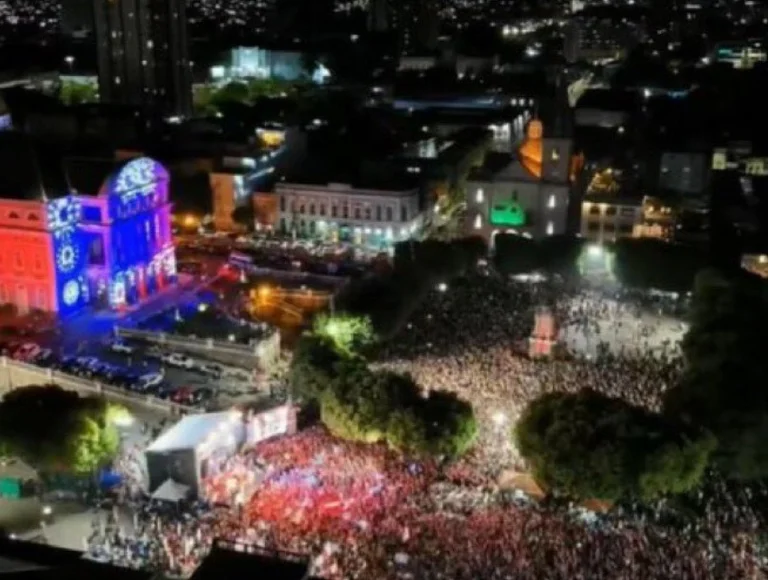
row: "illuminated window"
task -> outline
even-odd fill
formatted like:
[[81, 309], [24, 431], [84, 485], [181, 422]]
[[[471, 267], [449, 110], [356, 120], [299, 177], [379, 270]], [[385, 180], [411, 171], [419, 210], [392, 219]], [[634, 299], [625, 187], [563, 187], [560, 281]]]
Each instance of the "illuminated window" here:
[[550, 221], [547, 223], [546, 234], [549, 235], [553, 235], [554, 231], [554, 225], [552, 221]]
[[483, 203], [484, 199], [484, 192], [482, 188], [478, 188], [476, 192], [476, 202], [479, 203]]
[[482, 228], [482, 216], [479, 214], [477, 214], [474, 221], [474, 229], [478, 229], [478, 230]]
[[560, 158], [559, 150], [557, 148], [553, 148], [551, 151], [551, 160], [555, 162], [559, 160]]
[[550, 194], [548, 201], [548, 208], [553, 210], [556, 206], [556, 197], [554, 194]]
[[385, 211], [386, 215], [386, 221], [391, 222], [393, 219], [393, 209], [391, 206], [387, 206]]
[[337, 216], [337, 207], [336, 205], [332, 205], [331, 208], [331, 217], [336, 218]]
[[19, 217], [19, 215], [15, 212], [11, 212], [7, 215], [11, 219], [18, 219]]
[[401, 222], [404, 222], [408, 221], [408, 212], [406, 207], [405, 206], [401, 206]]

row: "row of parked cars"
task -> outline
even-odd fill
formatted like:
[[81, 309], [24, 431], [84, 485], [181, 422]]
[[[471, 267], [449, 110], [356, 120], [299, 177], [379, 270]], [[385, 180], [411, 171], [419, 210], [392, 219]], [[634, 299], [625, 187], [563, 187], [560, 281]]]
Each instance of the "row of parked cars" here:
[[203, 387], [192, 390], [188, 387], [172, 386], [166, 379], [164, 369], [149, 371], [145, 369], [138, 370], [103, 361], [93, 356], [74, 356], [63, 358], [51, 366], [56, 369], [77, 376], [94, 380], [138, 394], [149, 395], [190, 406], [204, 405], [214, 397], [214, 390], [208, 387]]
[[[217, 379], [225, 377], [246, 381], [250, 378], [247, 372], [241, 369], [197, 359], [178, 352], [168, 352], [154, 346], [141, 351], [143, 355], [160, 361], [163, 365], [196, 372]], [[122, 341], [116, 341], [111, 343], [109, 348], [114, 352], [129, 355], [135, 353], [138, 348]]]

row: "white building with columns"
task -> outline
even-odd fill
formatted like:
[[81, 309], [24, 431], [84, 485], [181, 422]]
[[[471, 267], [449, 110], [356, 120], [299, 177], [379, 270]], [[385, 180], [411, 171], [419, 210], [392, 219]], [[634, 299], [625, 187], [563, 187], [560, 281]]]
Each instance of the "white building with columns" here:
[[364, 188], [342, 183], [330, 183], [323, 185], [281, 182], [275, 188], [279, 201], [279, 217], [278, 228], [283, 232], [333, 242], [343, 241], [373, 248], [388, 249], [393, 243], [407, 239], [421, 232], [429, 209], [422, 206], [419, 188], [409, 186], [393, 189]]

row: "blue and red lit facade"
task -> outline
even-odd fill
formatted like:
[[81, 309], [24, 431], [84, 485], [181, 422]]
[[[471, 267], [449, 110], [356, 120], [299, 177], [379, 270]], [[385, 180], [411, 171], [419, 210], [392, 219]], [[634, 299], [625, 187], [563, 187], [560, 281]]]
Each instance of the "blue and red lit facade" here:
[[21, 311], [36, 308], [68, 315], [91, 303], [118, 310], [139, 302], [176, 281], [176, 262], [170, 223], [169, 176], [163, 166], [150, 158], [142, 157], [127, 162], [105, 180], [99, 192], [94, 195], [68, 195], [49, 200], [34, 201], [0, 200], [0, 303], [15, 303]]

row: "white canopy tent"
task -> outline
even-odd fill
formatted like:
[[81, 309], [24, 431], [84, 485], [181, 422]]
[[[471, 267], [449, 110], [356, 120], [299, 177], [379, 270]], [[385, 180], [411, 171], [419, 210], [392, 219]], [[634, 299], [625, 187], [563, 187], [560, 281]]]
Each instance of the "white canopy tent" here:
[[167, 479], [164, 483], [159, 486], [152, 495], [153, 500], [154, 499], [176, 503], [189, 497], [190, 487], [179, 483], [171, 479]]

